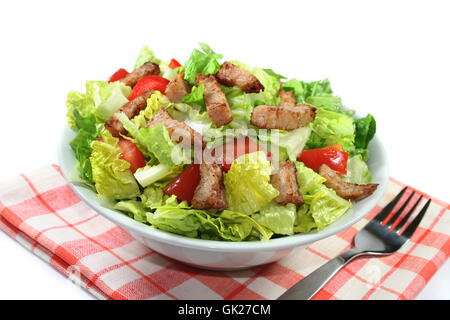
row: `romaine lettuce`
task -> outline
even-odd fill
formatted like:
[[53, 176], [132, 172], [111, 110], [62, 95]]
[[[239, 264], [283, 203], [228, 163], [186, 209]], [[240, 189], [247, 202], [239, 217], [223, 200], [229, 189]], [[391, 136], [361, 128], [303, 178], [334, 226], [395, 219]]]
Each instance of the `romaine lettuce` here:
[[75, 154], [75, 159], [76, 157], [81, 180], [90, 187], [93, 187], [94, 183], [92, 175], [92, 167], [89, 159], [92, 151], [90, 144], [97, 136], [97, 129], [95, 116], [91, 113], [84, 117], [80, 114], [74, 105], [72, 112], [74, 124], [79, 129], [74, 139], [69, 143]]
[[100, 122], [105, 122], [117, 111], [124, 105], [128, 102], [127, 98], [131, 92], [131, 87], [125, 85], [119, 81], [110, 83], [104, 82], [92, 82], [93, 90], [93, 97], [96, 110], [95, 113]]
[[164, 125], [160, 125], [149, 128], [141, 128], [136, 138], [139, 142], [139, 145], [143, 146], [149, 152], [162, 164], [169, 166], [187, 162], [189, 161], [188, 157], [184, 153], [182, 148], [171, 140], [167, 129]]
[[299, 183], [299, 187], [305, 203], [301, 206], [297, 212], [296, 226], [294, 228], [294, 232], [309, 232], [313, 227], [320, 230], [334, 222], [348, 210], [352, 206], [350, 202], [336, 195], [335, 191], [322, 184], [327, 180], [322, 177], [311, 169], [306, 167], [303, 163], [295, 162], [297, 171], [297, 179]]
[[147, 221], [146, 216], [146, 211], [147, 211], [144, 207], [142, 202], [137, 200], [132, 199], [134, 200], [123, 200], [118, 202], [114, 205], [113, 209], [121, 211], [126, 213], [132, 218], [137, 221], [144, 223], [148, 222]]
[[321, 230], [332, 223], [333, 223], [346, 212], [351, 206], [351, 202], [344, 199], [340, 197], [331, 189], [324, 187], [322, 187], [319, 191], [311, 195], [303, 195], [305, 204], [309, 205], [309, 210], [316, 224], [317, 230]]
[[294, 224], [296, 220], [296, 206], [290, 202], [286, 205], [280, 205], [274, 202], [272, 202], [267, 206], [260, 210], [259, 213], [253, 214], [252, 216], [258, 223], [274, 232], [275, 234], [290, 235], [294, 234]]
[[250, 237], [263, 240], [267, 240], [271, 237], [272, 233], [258, 223], [252, 218], [240, 213], [227, 210], [222, 211], [219, 215], [214, 216], [205, 211], [190, 208], [185, 201], [178, 203], [175, 197], [171, 196], [163, 206], [157, 207], [155, 211], [147, 213], [147, 219], [149, 223], [159, 229], [179, 234], [189, 237], [216, 240], [243, 241]]
[[85, 94], [78, 92], [74, 91], [70, 91], [67, 96], [66, 100], [67, 114], [67, 119], [69, 127], [76, 128], [73, 110], [75, 109], [80, 115], [84, 117], [94, 113], [95, 109], [93, 100]]
[[326, 180], [325, 178], [318, 174], [313, 170], [307, 167], [301, 162], [295, 162], [297, 171], [297, 179], [299, 186], [300, 191], [302, 195], [313, 194], [319, 191], [323, 184]]
[[148, 62], [152, 62], [158, 65], [162, 63], [162, 61], [156, 57], [154, 53], [148, 46], [144, 46], [141, 50], [137, 58], [134, 68], [134, 70], [138, 68], [144, 64]]
[[135, 179], [137, 180], [142, 187], [146, 187], [158, 181], [173, 178], [179, 174], [180, 174], [183, 168], [183, 165], [168, 166], [161, 163], [153, 166], [148, 165], [142, 168], [139, 168], [134, 174]]
[[168, 107], [170, 103], [169, 99], [159, 91], [155, 91], [147, 100], [147, 105], [145, 109], [140, 111], [140, 113], [130, 120], [136, 125], [138, 129], [146, 127], [148, 122], [160, 109]]
[[203, 83], [198, 86], [199, 87], [196, 86], [192, 87], [191, 93], [187, 95], [182, 99], [184, 103], [193, 103], [197, 104], [204, 105], [204, 96], [203, 98], [204, 90], [204, 85]]
[[366, 117], [357, 119], [354, 120], [355, 128], [355, 150], [354, 154], [361, 154], [365, 162], [368, 160], [368, 145], [375, 135], [376, 131], [376, 122], [374, 118], [370, 113]]
[[313, 122], [308, 125], [312, 130], [311, 139], [307, 143], [308, 148], [315, 148], [339, 144], [341, 145], [344, 151], [350, 151], [354, 149], [355, 131], [353, 120], [351, 117], [343, 113], [339, 113], [319, 108], [316, 112], [316, 116]]
[[270, 163], [267, 159], [266, 154], [262, 151], [252, 153], [243, 155], [234, 160], [229, 171], [225, 175], [224, 183], [225, 183], [227, 201], [230, 210], [247, 214], [251, 214], [258, 211], [263, 208], [275, 198], [280, 193], [270, 183], [271, 167]]
[[279, 138], [279, 146], [285, 148], [290, 161], [296, 161], [297, 158], [303, 150], [311, 134], [311, 129], [308, 127], [302, 127], [289, 131], [285, 133], [284, 132], [280, 133]]
[[182, 68], [185, 74], [185, 80], [189, 82], [192, 85], [196, 85], [196, 75], [200, 73], [203, 74], [215, 74], [220, 68], [220, 63], [216, 60], [223, 58], [223, 56], [214, 52], [208, 45], [204, 43], [200, 43], [201, 51], [197, 49], [194, 49], [189, 59], [187, 60]]
[[[261, 83], [264, 87], [263, 91], [257, 94], [249, 94], [249, 96], [252, 96], [254, 101], [253, 105], [259, 104], [274, 105], [278, 105], [280, 100], [279, 95], [279, 91], [281, 86], [279, 80], [279, 75], [274, 74], [272, 70], [268, 71], [257, 67], [251, 68], [241, 62], [237, 61], [230, 61], [230, 62], [254, 75]], [[261, 103], [254, 103], [258, 100], [258, 96], [262, 100]]]
[[318, 81], [306, 82], [297, 80], [296, 78], [292, 78], [282, 84], [283, 89], [287, 91], [294, 91], [294, 96], [299, 103], [306, 103], [307, 98], [311, 96], [331, 96], [333, 93], [331, 89], [329, 80], [327, 79], [322, 80]]
[[151, 163], [154, 164], [155, 159], [160, 163], [166, 166], [170, 166], [182, 163], [186, 163], [190, 161], [190, 155], [179, 145], [174, 143], [170, 138], [169, 133], [166, 127], [162, 125], [156, 126], [149, 128], [146, 127], [138, 129], [123, 113], [118, 113], [116, 116], [132, 137], [138, 148], [146, 157], [151, 159]]
[[127, 98], [131, 92], [131, 87], [127, 86], [120, 82], [115, 82], [109, 83], [105, 81], [86, 81], [86, 92], [85, 94], [73, 91], [69, 92], [66, 102], [68, 110], [67, 116], [69, 124], [72, 128], [74, 125], [73, 107], [84, 117], [90, 114], [94, 114], [98, 123], [104, 123], [121, 107], [128, 102]]
[[293, 229], [295, 233], [307, 233], [311, 231], [317, 227], [316, 223], [309, 209], [309, 205], [305, 204], [302, 204], [298, 209], [296, 214], [296, 218]]
[[367, 165], [364, 161], [361, 155], [356, 155], [348, 159], [347, 164], [347, 173], [344, 178], [345, 181], [357, 184], [367, 184], [371, 182], [371, 173]]
[[91, 162], [93, 179], [95, 182], [95, 187], [99, 195], [103, 195], [115, 199], [131, 199], [139, 195], [140, 192], [139, 187], [130, 169], [130, 164], [126, 161], [120, 158], [122, 151], [118, 144], [118, 138], [112, 137], [108, 130], [104, 130], [102, 134], [103, 141], [94, 140], [91, 144], [92, 152], [90, 160]]

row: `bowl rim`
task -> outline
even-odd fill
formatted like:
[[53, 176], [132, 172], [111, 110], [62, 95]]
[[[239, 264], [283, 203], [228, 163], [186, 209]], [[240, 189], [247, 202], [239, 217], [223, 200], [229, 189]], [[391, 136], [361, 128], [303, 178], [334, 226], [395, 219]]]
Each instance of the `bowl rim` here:
[[135, 236], [137, 235], [159, 242], [179, 247], [207, 251], [238, 253], [266, 251], [280, 250], [302, 246], [334, 235], [350, 227], [355, 224], [367, 215], [376, 205], [384, 194], [388, 184], [390, 173], [389, 163], [385, 149], [377, 135], [372, 140], [369, 146], [369, 150], [377, 147], [385, 173], [382, 177], [382, 181], [376, 181], [379, 185], [374, 194], [372, 194], [364, 212], [357, 214], [351, 219], [341, 225], [331, 224], [320, 231], [303, 234], [297, 234], [271, 239], [264, 241], [246, 241], [238, 242], [200, 239], [196, 238], [191, 238], [162, 230], [156, 228], [137, 221], [116, 210], [110, 209], [90, 200], [84, 192], [88, 192], [95, 193], [91, 189], [74, 184], [69, 177], [70, 170], [66, 165], [63, 154], [67, 149], [71, 150], [65, 138], [69, 130], [74, 131], [65, 124], [57, 149], [58, 160], [63, 176], [77, 196], [90, 207], [104, 217], [124, 228]]

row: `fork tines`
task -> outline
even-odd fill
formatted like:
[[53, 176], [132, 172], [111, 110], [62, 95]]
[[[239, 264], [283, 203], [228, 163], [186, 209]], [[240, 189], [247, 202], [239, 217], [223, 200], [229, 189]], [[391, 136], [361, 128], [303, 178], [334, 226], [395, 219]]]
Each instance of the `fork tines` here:
[[[415, 194], [414, 190], [407, 199], [402, 205], [388, 220], [384, 225], [387, 229], [394, 225], [393, 231], [397, 232], [402, 229], [402, 228], [408, 220], [419, 204], [423, 197], [422, 194], [419, 198], [414, 204], [410, 210], [402, 217], [400, 217], [403, 212]], [[375, 216], [374, 220], [380, 222], [378, 223], [383, 224], [384, 220], [388, 217], [394, 208], [401, 199], [408, 187], [404, 187], [396, 197], [390, 202]], [[420, 223], [431, 202], [431, 199], [429, 199], [422, 208], [421, 210], [414, 219], [403, 232], [401, 235], [410, 238]], [[398, 224], [396, 225], [397, 220], [399, 220]]]

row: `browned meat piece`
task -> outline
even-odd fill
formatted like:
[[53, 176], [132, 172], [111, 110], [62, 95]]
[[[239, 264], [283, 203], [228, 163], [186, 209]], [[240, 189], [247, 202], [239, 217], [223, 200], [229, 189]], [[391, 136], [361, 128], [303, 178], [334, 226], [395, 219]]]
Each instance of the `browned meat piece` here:
[[282, 88], [281, 87], [279, 92], [280, 96], [280, 101], [279, 106], [296, 106], [297, 102], [295, 98], [293, 96], [293, 91], [286, 91]]
[[219, 165], [202, 163], [200, 166], [200, 181], [194, 192], [194, 196], [191, 203], [195, 209], [208, 210], [222, 210], [228, 207], [226, 200], [225, 188], [223, 182], [223, 178], [222, 171]]
[[345, 181], [333, 170], [326, 165], [324, 163], [319, 169], [319, 174], [326, 179], [327, 179], [324, 183], [326, 186], [334, 190], [336, 194], [345, 199], [350, 200], [360, 200], [371, 195], [377, 188], [379, 184], [371, 184], [359, 185], [351, 183]]
[[168, 84], [166, 89], [165, 94], [169, 99], [171, 101], [175, 103], [179, 103], [183, 102], [183, 97], [189, 94], [191, 90], [190, 86], [189, 85], [184, 79], [184, 71], [176, 76], [174, 80], [173, 80]]
[[209, 117], [216, 127], [220, 127], [229, 123], [233, 120], [233, 116], [227, 100], [216, 79], [214, 75], [197, 74], [196, 79], [197, 85], [204, 84], [204, 99], [207, 110]]
[[[130, 101], [120, 108], [118, 112], [122, 112], [130, 119], [138, 115], [140, 111], [146, 108], [147, 104], [147, 99], [155, 92], [152, 90], [148, 90], [143, 93], [131, 101]], [[120, 134], [125, 135], [128, 133], [125, 129], [122, 124], [114, 114], [105, 124], [105, 128], [115, 137], [119, 137]]]
[[154, 75], [159, 75], [160, 73], [160, 69], [158, 65], [154, 63], [150, 62], [147, 62], [140, 67], [135, 70], [127, 75], [123, 78], [119, 80], [121, 82], [128, 86], [132, 87], [136, 84], [138, 80], [144, 77]]
[[219, 82], [227, 86], [237, 86], [242, 90], [247, 93], [257, 93], [264, 89], [264, 87], [258, 79], [253, 75], [249, 72], [229, 62], [224, 62], [221, 67], [217, 73], [216, 76]]
[[300, 205], [304, 203], [302, 196], [299, 189], [297, 178], [297, 171], [294, 163], [288, 161], [279, 163], [279, 168], [275, 170], [272, 174], [270, 183], [279, 191], [279, 196], [275, 199], [278, 204], [285, 205], [288, 203], [292, 203], [296, 205]]
[[314, 120], [316, 112], [316, 108], [308, 105], [288, 106], [271, 106], [261, 105], [254, 108], [251, 117], [251, 124], [257, 127], [267, 129], [271, 129], [292, 130], [306, 125]]
[[191, 146], [195, 144], [195, 146], [200, 148], [204, 146], [205, 144], [201, 135], [190, 127], [185, 123], [181, 121], [173, 119], [166, 109], [161, 109], [148, 121], [148, 127], [152, 127], [160, 125], [164, 125], [167, 129], [169, 133], [171, 140], [177, 143], [181, 143], [186, 146]]

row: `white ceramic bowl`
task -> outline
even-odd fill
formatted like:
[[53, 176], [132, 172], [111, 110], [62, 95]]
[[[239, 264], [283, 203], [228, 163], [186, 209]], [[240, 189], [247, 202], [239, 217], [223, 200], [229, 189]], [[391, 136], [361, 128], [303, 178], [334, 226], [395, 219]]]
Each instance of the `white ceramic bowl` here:
[[367, 198], [353, 203], [353, 207], [334, 223], [320, 231], [307, 234], [300, 234], [264, 241], [240, 242], [231, 242], [194, 239], [163, 231], [136, 221], [122, 213], [108, 208], [101, 205], [96, 193], [89, 189], [76, 184], [71, 183], [70, 178], [76, 170], [76, 160], [69, 143], [74, 137], [76, 132], [67, 127], [63, 131], [58, 152], [59, 161], [63, 174], [76, 194], [92, 208], [108, 219], [124, 228], [138, 240], [150, 248], [164, 255], [187, 264], [202, 268], [216, 270], [233, 270], [247, 268], [276, 261], [289, 254], [293, 248], [309, 245], [314, 242], [333, 235], [351, 226], [368, 214], [381, 198], [387, 185], [389, 176], [388, 163], [386, 153], [381, 143], [376, 136], [369, 145], [370, 153], [370, 159], [368, 164], [372, 174], [373, 182], [380, 184], [374, 194]]

